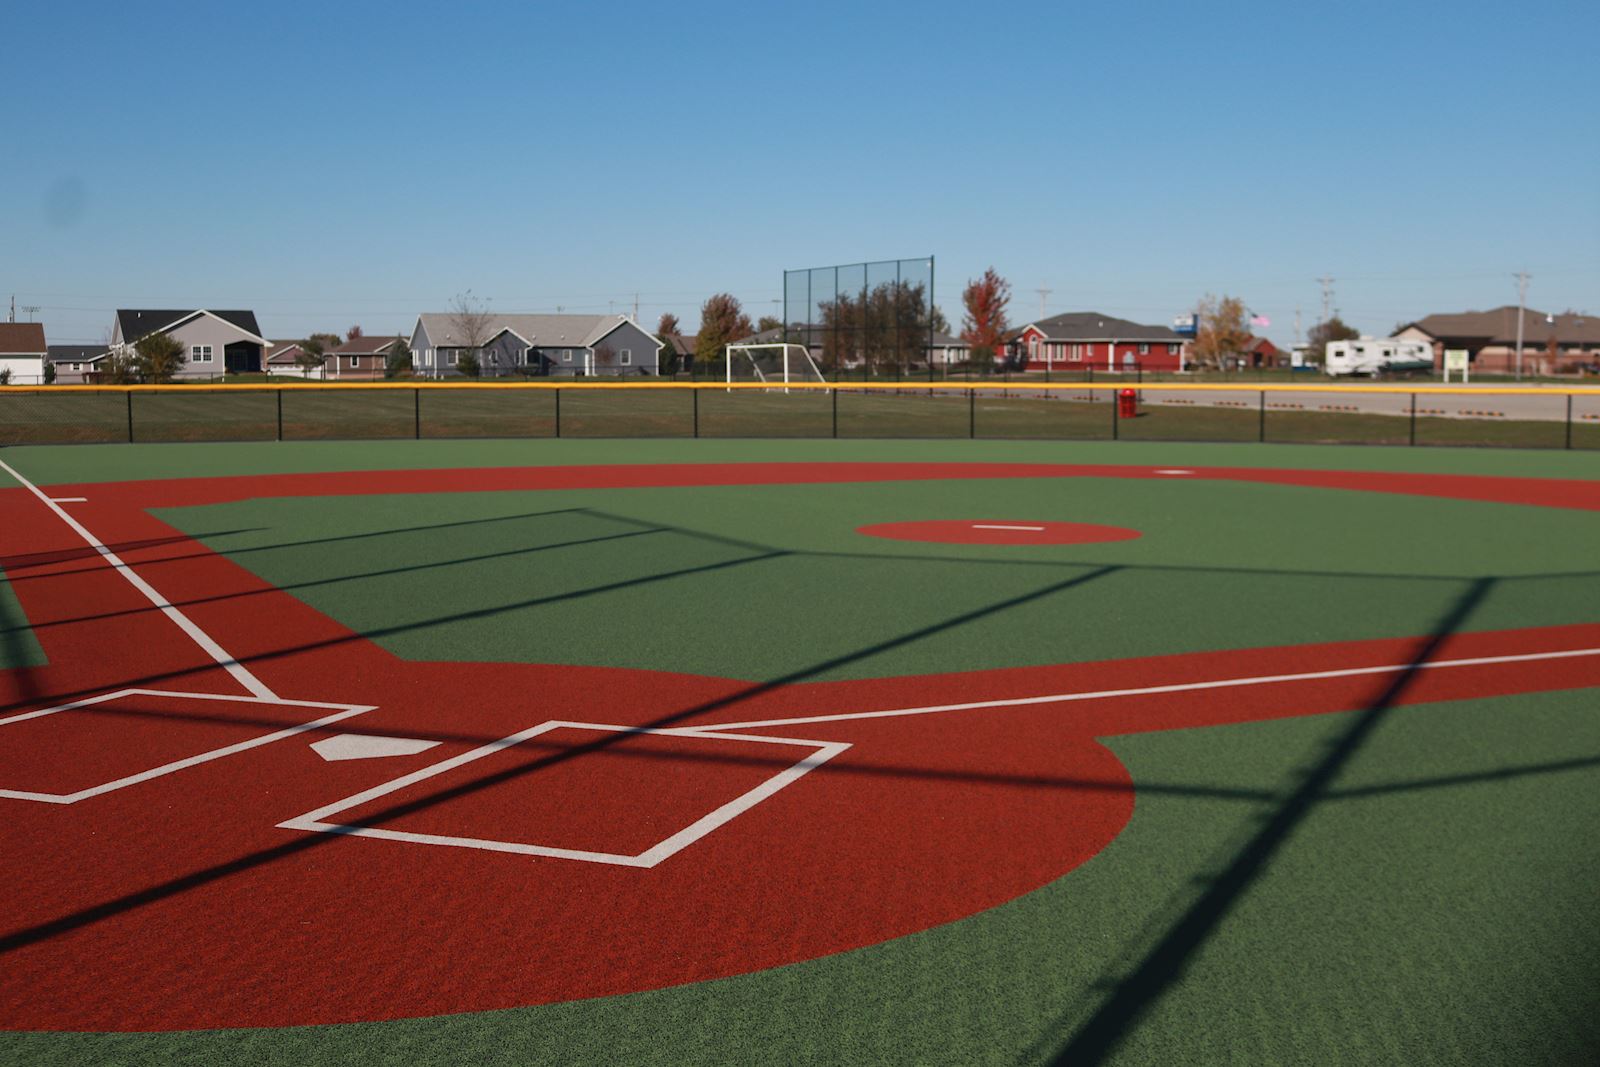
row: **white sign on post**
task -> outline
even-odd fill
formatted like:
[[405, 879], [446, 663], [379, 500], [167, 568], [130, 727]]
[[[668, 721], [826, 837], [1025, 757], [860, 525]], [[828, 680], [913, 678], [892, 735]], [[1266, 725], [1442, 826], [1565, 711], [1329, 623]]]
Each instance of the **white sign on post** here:
[[1461, 349], [1446, 349], [1444, 353], [1444, 382], [1449, 383], [1451, 371], [1460, 371], [1462, 383], [1469, 383], [1469, 354], [1467, 350]]

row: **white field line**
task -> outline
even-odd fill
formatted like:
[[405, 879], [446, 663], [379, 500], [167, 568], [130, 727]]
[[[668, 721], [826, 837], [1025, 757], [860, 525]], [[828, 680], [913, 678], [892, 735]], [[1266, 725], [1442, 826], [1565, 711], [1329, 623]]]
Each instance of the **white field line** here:
[[171, 603], [87, 529], [37, 486], [4, 461], [0, 459], [0, 467], [42, 502], [94, 549], [131, 584], [253, 695], [265, 699], [276, 700], [276, 694], [225, 650], [202, 629]]
[[51, 501], [57, 503], [74, 503], [87, 501], [87, 497], [61, 497], [59, 498], [50, 498]]
[[682, 728], [684, 732], [722, 731], [879, 718], [903, 717], [982, 709], [1016, 707], [1264, 685], [1394, 673], [1415, 669], [1431, 670], [1513, 663], [1548, 661], [1600, 655], [1600, 647], [1558, 651], [1433, 661], [1416, 664], [1397, 664], [1171, 684], [1133, 688], [1057, 694], [887, 710], [708, 724]]
[[1045, 530], [1044, 526], [1026, 525], [996, 524], [981, 524], [973, 523], [973, 529], [998, 530], [1007, 530], [1041, 532]]

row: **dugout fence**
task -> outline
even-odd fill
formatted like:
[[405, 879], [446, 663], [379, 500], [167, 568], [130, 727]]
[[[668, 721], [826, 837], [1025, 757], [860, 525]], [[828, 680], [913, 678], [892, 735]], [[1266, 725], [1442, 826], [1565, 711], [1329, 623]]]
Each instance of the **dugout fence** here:
[[782, 390], [763, 382], [587, 382], [175, 385], [0, 387], [0, 444], [119, 443], [475, 438], [758, 438], [1107, 440], [1348, 443], [1406, 446], [1448, 445], [1600, 450], [1600, 386], [1477, 386], [993, 381], [977, 382], [791, 382]]

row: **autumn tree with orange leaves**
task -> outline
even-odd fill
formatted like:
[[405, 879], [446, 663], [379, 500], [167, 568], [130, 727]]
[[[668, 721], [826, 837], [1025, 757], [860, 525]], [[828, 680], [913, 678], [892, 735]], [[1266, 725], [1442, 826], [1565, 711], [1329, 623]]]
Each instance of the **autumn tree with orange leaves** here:
[[961, 338], [970, 346], [972, 364], [982, 367], [992, 366], [996, 356], [1000, 351], [1008, 325], [1006, 310], [1011, 296], [1011, 285], [990, 266], [979, 279], [969, 281], [962, 296], [965, 313]]

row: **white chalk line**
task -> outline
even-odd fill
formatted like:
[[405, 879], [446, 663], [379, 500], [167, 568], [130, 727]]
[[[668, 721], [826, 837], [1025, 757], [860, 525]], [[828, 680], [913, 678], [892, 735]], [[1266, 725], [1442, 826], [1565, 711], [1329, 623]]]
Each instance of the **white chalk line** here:
[[982, 524], [974, 523], [971, 528], [989, 530], [1006, 530], [1040, 532], [1045, 530], [1045, 526], [1000, 524]]
[[1141, 696], [1397, 673], [1412, 670], [1432, 670], [1514, 663], [1547, 661], [1600, 655], [1600, 647], [1556, 651], [1467, 658], [1236, 678], [1119, 689], [1065, 693], [1019, 698], [1011, 698], [887, 710], [716, 723], [683, 728], [688, 731], [732, 730], [882, 718], [903, 717], [994, 708], [1017, 707]]
[[0, 467], [42, 502], [94, 549], [132, 585], [254, 696], [266, 699], [277, 699], [276, 694], [179, 609], [174, 606], [158, 591], [42, 490], [5, 461], [0, 460]]

